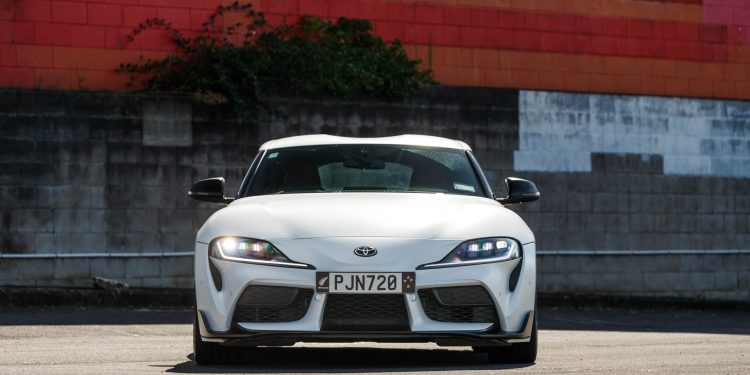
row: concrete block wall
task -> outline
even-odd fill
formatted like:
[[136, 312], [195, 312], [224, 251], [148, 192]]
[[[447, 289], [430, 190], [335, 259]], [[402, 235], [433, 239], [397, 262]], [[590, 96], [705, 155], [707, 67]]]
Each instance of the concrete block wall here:
[[128, 283], [131, 287], [154, 287], [193, 288], [193, 258], [182, 254], [144, 254], [139, 255], [126, 253], [120, 256], [107, 254], [90, 254], [89, 256], [59, 257], [4, 258], [0, 260], [0, 286], [37, 286], [41, 287], [56, 286], [71, 287], [69, 286], [85, 287], [92, 286], [93, 277], [103, 277]]
[[514, 207], [535, 231], [540, 252], [539, 286], [541, 291], [697, 298], [717, 300], [749, 300], [747, 281], [750, 276], [750, 108], [749, 102], [656, 97], [521, 91], [519, 101], [519, 148], [514, 153], [514, 171], [502, 171], [534, 180], [544, 196], [540, 203]]
[[[232, 185], [237, 187], [252, 153], [231, 155], [219, 152], [208, 154], [214, 143], [206, 134], [216, 132], [232, 135], [225, 140], [227, 147], [252, 149], [258, 146], [253, 127], [238, 127], [229, 120], [217, 121], [182, 100], [114, 94], [0, 90], [0, 251], [4, 256], [33, 255], [39, 258], [3, 258], [0, 285], [90, 285], [92, 275], [124, 280], [135, 286], [191, 286], [192, 269], [190, 257], [177, 254], [192, 251], [195, 232], [216, 207], [188, 202], [186, 193], [192, 181], [208, 176], [226, 175]], [[174, 106], [186, 106], [191, 119], [175, 116]], [[167, 115], [162, 123], [153, 120], [160, 111]], [[159, 129], [171, 137], [150, 134]], [[133, 258], [137, 254], [148, 254], [148, 258]], [[187, 142], [181, 133], [195, 137]], [[153, 257], [153, 253], [164, 253], [164, 257]]]
[[539, 268], [538, 288], [547, 293], [569, 293], [700, 299], [719, 301], [750, 301], [750, 264], [747, 253], [643, 254], [572, 254], [541, 255], [537, 263]]
[[[750, 250], [750, 154], [746, 150], [750, 144], [750, 105], [746, 102], [521, 91], [519, 105], [519, 150], [514, 153], [514, 173], [536, 181], [545, 198], [537, 205], [528, 205], [520, 208], [544, 242], [542, 248], [550, 250]], [[709, 144], [725, 146], [705, 147]]]
[[[405, 101], [270, 98], [283, 115], [252, 123], [239, 123], [226, 109], [196, 105], [178, 98], [128, 94], [0, 90], [0, 285], [86, 286], [92, 276], [104, 276], [147, 287], [190, 287], [192, 270], [190, 255], [196, 230], [217, 207], [188, 201], [185, 194], [193, 180], [223, 175], [229, 184], [227, 195], [235, 190], [259, 145], [266, 140], [299, 134], [320, 133], [369, 137], [408, 133], [436, 135], [464, 140], [473, 147], [498, 195], [504, 194], [503, 177], [514, 176], [535, 180], [544, 197], [537, 203], [513, 207], [535, 231], [539, 253], [539, 287], [546, 292], [620, 294], [746, 300], [750, 273], [750, 181], [740, 169], [691, 169], [681, 172], [665, 167], [671, 156], [702, 156], [702, 144], [746, 142], [748, 123], [736, 102], [442, 87]], [[637, 103], [638, 108], [667, 105], [670, 112], [646, 116], [652, 109], [637, 111], [627, 120], [626, 103]], [[593, 147], [592, 134], [621, 141], [619, 148]], [[617, 136], [596, 131], [596, 117], [604, 118]], [[680, 127], [684, 120], [703, 130], [684, 135]], [[670, 146], [675, 138], [693, 145], [683, 149]], [[654, 140], [641, 148], [633, 134]], [[745, 164], [749, 156], [740, 153], [731, 157]], [[578, 152], [580, 157], [565, 159], [565, 152]], [[706, 157], [725, 158], [714, 150]], [[633, 131], [618, 132], [624, 125]], [[713, 116], [703, 113], [714, 107]]]
[[592, 172], [592, 154], [599, 152], [642, 155], [644, 159], [656, 155], [661, 156], [664, 175], [682, 175], [736, 177], [750, 177], [750, 102], [640, 96], [573, 94], [568, 93], [523, 91], [520, 97], [520, 146], [514, 157], [515, 169], [520, 170], [576, 172]]

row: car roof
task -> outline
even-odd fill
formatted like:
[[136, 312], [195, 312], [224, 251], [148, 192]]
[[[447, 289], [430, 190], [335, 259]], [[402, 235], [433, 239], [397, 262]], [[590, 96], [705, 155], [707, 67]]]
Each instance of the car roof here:
[[405, 134], [396, 136], [364, 138], [356, 137], [345, 137], [320, 134], [314, 135], [306, 135], [289, 137], [268, 141], [261, 146], [259, 150], [267, 150], [291, 147], [342, 144], [373, 144], [396, 145], [421, 146], [457, 149], [470, 151], [471, 149], [467, 144], [461, 141], [445, 138], [433, 136]]

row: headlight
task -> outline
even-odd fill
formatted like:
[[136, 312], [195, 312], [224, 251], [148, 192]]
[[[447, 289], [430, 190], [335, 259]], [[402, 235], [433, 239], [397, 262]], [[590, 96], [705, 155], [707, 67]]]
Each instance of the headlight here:
[[288, 258], [269, 242], [255, 239], [234, 237], [219, 237], [211, 242], [209, 250], [209, 256], [218, 259], [228, 260], [240, 262], [253, 263], [266, 265], [315, 269], [311, 265], [295, 262]]
[[520, 246], [515, 240], [508, 238], [484, 238], [466, 241], [460, 244], [444, 258], [438, 262], [423, 265], [418, 268], [420, 269], [437, 268], [444, 267], [468, 265], [507, 261], [520, 258], [521, 256]]

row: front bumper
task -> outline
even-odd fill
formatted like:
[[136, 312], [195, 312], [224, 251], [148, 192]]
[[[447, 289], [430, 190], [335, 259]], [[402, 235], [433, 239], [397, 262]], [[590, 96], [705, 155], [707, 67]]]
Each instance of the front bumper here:
[[[496, 323], [442, 322], [430, 319], [424, 311], [417, 293], [405, 295], [405, 301], [409, 322], [409, 331], [328, 332], [321, 330], [328, 294], [315, 293], [303, 318], [295, 321], [274, 323], [232, 322], [234, 309], [241, 294], [250, 285], [261, 285], [314, 289], [316, 270], [298, 269], [256, 265], [211, 259], [222, 274], [223, 288], [219, 292], [213, 283], [208, 266], [207, 245], [197, 242], [195, 264], [196, 298], [201, 335], [205, 341], [220, 342], [229, 345], [289, 345], [299, 341], [325, 341], [434, 342], [444, 345], [503, 345], [508, 343], [528, 341], [534, 314], [536, 275], [534, 243], [523, 244], [523, 260], [436, 269], [415, 270], [417, 266], [443, 256], [455, 247], [455, 243], [446, 243], [432, 255], [415, 254], [408, 258], [383, 252], [379, 259], [367, 258], [369, 263], [363, 263], [362, 258], [348, 260], [345, 253], [328, 256], [330, 249], [306, 260], [304, 251], [292, 255], [291, 246], [284, 246], [284, 252], [294, 260], [316, 265], [317, 271], [366, 272], [390, 271], [416, 272], [416, 290], [434, 288], [464, 286], [481, 286], [489, 292], [498, 315]], [[352, 244], [337, 244], [336, 248], [351, 249], [362, 243], [371, 243], [380, 249], [397, 248], [413, 248], [413, 244], [390, 242], [384, 239], [360, 239], [352, 239]], [[509, 276], [516, 266], [520, 266], [520, 275], [515, 289], [509, 285]], [[431, 247], [440, 247], [440, 243], [430, 243]], [[315, 248], [315, 244], [307, 243], [309, 248]]]
[[522, 330], [515, 332], [488, 331], [476, 332], [468, 332], [462, 331], [452, 332], [446, 331], [424, 332], [379, 332], [365, 331], [361, 332], [289, 331], [255, 331], [237, 328], [222, 332], [210, 330], [203, 312], [199, 312], [199, 327], [201, 335], [205, 341], [215, 341], [230, 346], [290, 346], [298, 342], [345, 342], [362, 341], [395, 343], [402, 342], [433, 342], [441, 346], [505, 346], [517, 342], [525, 342], [531, 337], [535, 315], [535, 311], [529, 311], [526, 316]]

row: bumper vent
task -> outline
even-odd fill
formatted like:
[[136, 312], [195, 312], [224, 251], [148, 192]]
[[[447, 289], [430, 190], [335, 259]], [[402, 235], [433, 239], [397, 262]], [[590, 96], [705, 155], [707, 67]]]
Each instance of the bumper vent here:
[[419, 290], [418, 294], [425, 313], [430, 319], [441, 322], [498, 323], [498, 318], [494, 303], [488, 292], [482, 286], [472, 286], [468, 287], [455, 287], [445, 288], [423, 289]]
[[324, 313], [322, 330], [327, 331], [410, 331], [410, 326], [403, 294], [329, 294], [327, 298]]
[[249, 286], [243, 292], [238, 300], [233, 319], [234, 323], [253, 322], [261, 323], [272, 322], [287, 322], [299, 320], [306, 314], [312, 298], [313, 293], [312, 289], [305, 289], [284, 287], [262, 286]]

